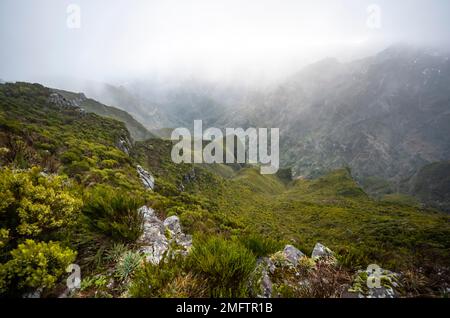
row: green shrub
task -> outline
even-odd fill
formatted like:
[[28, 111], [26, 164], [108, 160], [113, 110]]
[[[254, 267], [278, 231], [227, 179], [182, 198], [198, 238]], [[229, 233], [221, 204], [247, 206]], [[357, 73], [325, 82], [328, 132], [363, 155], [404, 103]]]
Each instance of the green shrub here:
[[128, 250], [127, 246], [122, 243], [116, 243], [106, 252], [106, 257], [104, 258], [108, 261], [112, 262], [117, 263], [125, 252], [129, 251]]
[[4, 247], [7, 243], [9, 240], [9, 230], [5, 229], [0, 229], [0, 248]]
[[26, 240], [24, 244], [19, 244], [17, 248], [10, 253], [12, 258], [4, 264], [0, 264], [0, 293], [8, 292], [8, 295], [15, 291], [25, 291], [30, 289], [43, 288], [49, 288], [53, 287], [64, 272], [67, 266], [75, 260], [76, 253], [68, 248], [62, 248], [59, 243], [53, 242], [46, 243], [42, 242], [37, 243], [32, 240]]
[[133, 273], [143, 262], [143, 256], [136, 252], [130, 251], [126, 251], [120, 258], [116, 265], [115, 272], [115, 276], [119, 279], [123, 281], [127, 280]]
[[142, 235], [143, 229], [143, 216], [138, 212], [138, 208], [144, 204], [144, 200], [140, 197], [138, 193], [128, 192], [124, 193], [123, 191], [113, 189], [112, 187], [103, 185], [98, 185], [87, 195], [83, 212], [87, 217], [88, 221], [95, 229], [117, 241], [126, 242], [134, 242]]
[[269, 238], [256, 234], [249, 234], [241, 237], [240, 240], [246, 248], [253, 252], [256, 257], [268, 256], [282, 249], [284, 245], [279, 242]]
[[151, 263], [147, 263], [142, 267], [138, 268], [133, 277], [133, 279], [128, 292], [131, 297], [142, 298], [150, 298], [169, 297], [178, 296], [171, 293], [167, 288], [170, 283], [174, 281], [177, 276], [183, 273], [182, 264], [178, 258], [174, 257], [167, 258], [164, 258], [157, 266]]
[[210, 297], [243, 297], [247, 296], [248, 282], [250, 275], [255, 269], [256, 260], [253, 254], [240, 243], [232, 240], [228, 240], [218, 237], [214, 237], [207, 239], [201, 239], [196, 241], [190, 255], [189, 263], [194, 272], [204, 277], [208, 281]]
[[81, 281], [80, 291], [84, 291], [91, 289], [89, 288], [95, 287], [95, 289], [99, 290], [106, 289], [108, 282], [108, 278], [105, 276], [101, 275], [98, 275], [85, 278]]
[[20, 236], [35, 237], [39, 235], [45, 235], [54, 230], [66, 227], [75, 223], [77, 219], [82, 202], [71, 194], [67, 189], [67, 181], [63, 177], [54, 175], [48, 176], [42, 175], [39, 168], [34, 168], [24, 171], [16, 171], [5, 168], [0, 170], [0, 218], [8, 227], [14, 237]]

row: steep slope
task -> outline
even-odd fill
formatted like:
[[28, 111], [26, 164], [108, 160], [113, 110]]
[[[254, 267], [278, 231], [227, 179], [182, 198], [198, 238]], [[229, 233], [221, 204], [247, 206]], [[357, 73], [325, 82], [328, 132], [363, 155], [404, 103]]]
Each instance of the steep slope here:
[[390, 48], [373, 57], [349, 63], [341, 63], [331, 58], [312, 65], [295, 75], [277, 88], [261, 96], [256, 96], [246, 101], [247, 111], [236, 119], [227, 119], [236, 126], [281, 127], [281, 148], [282, 164], [293, 167], [296, 176], [316, 176], [337, 168], [349, 166], [357, 179], [364, 183], [364, 179], [372, 177], [388, 180], [393, 184], [394, 190], [398, 190], [400, 181], [410, 177], [426, 164], [450, 159], [450, 93], [448, 89], [450, 81], [450, 56], [435, 51], [399, 45]]
[[[290, 180], [285, 175], [275, 176], [260, 175], [257, 168], [249, 166], [242, 169], [221, 165], [174, 164], [170, 158], [172, 143], [166, 140], [152, 139], [132, 144], [125, 126], [122, 122], [83, 111], [68, 101], [52, 94], [51, 90], [37, 84], [18, 83], [0, 85], [0, 145], [1, 173], [8, 178], [1, 179], [0, 186], [9, 188], [0, 194], [5, 197], [0, 208], [8, 207], [7, 213], [0, 213], [1, 244], [0, 249], [0, 268], [20, 282], [21, 268], [13, 257], [23, 254], [10, 252], [24, 247], [23, 241], [33, 248], [29, 255], [46, 256], [38, 250], [49, 245], [53, 251], [59, 251], [50, 241], [77, 252], [76, 263], [80, 265], [84, 276], [80, 297], [127, 297], [130, 289], [135, 295], [170, 296], [252, 295], [244, 288], [228, 293], [237, 281], [245, 283], [256, 262], [255, 258], [277, 252], [286, 243], [292, 244], [309, 253], [319, 240], [332, 248], [349, 275], [373, 262], [391, 269], [404, 271], [416, 269], [427, 278], [427, 293], [440, 294], [448, 279], [450, 220], [448, 215], [399, 203], [380, 203], [369, 198], [353, 180], [348, 170], [338, 170], [316, 180]], [[193, 234], [194, 259], [159, 264], [143, 264], [137, 239], [141, 237], [143, 217], [137, 209], [146, 204], [153, 220], [180, 220], [184, 233]], [[37, 221], [32, 229], [42, 225], [43, 235], [23, 235], [17, 221], [24, 217], [24, 211], [8, 205], [18, 199], [17, 204], [33, 207], [26, 221], [33, 220], [34, 215], [48, 216], [44, 199], [52, 198], [52, 187], [44, 198], [38, 193], [44, 186], [18, 182], [28, 175], [38, 182], [60, 176], [66, 190], [64, 197], [74, 209], [78, 207], [74, 224], [50, 230]], [[139, 163], [155, 177], [155, 191], [146, 191], [135, 169]], [[7, 295], [19, 295], [28, 290], [0, 275], [1, 294], [7, 289]], [[218, 280], [224, 271], [233, 276], [236, 262], [245, 261], [246, 273], [224, 281]], [[52, 275], [64, 286], [63, 272], [66, 267], [61, 265]], [[204, 261], [214, 265], [210, 273], [203, 270]], [[225, 264], [218, 275], [214, 264]], [[58, 290], [46, 289], [46, 293], [55, 296]], [[52, 214], [58, 216], [61, 209], [58, 204]], [[37, 165], [44, 171], [29, 169]], [[167, 234], [158, 226], [161, 236]], [[34, 245], [30, 237], [41, 245]], [[10, 195], [12, 189], [18, 198]], [[176, 286], [171, 284], [182, 281]]]
[[142, 124], [137, 121], [128, 113], [122, 110], [118, 109], [114, 107], [104, 105], [92, 99], [88, 98], [82, 93], [74, 93], [66, 91], [53, 89], [53, 91], [59, 94], [75, 105], [84, 109], [85, 111], [95, 113], [102, 116], [115, 119], [124, 122], [130, 132], [131, 136], [134, 140], [143, 140], [154, 137]]
[[450, 164], [449, 160], [444, 162], [439, 162], [428, 165], [419, 170], [412, 178], [403, 184], [405, 191], [418, 198], [423, 202], [430, 206], [449, 212], [450, 212]]
[[241, 170], [224, 180], [216, 169], [208, 169], [201, 165], [175, 165], [170, 160], [170, 142], [166, 141], [150, 140], [138, 145], [138, 152], [144, 166], [155, 174], [161, 193], [170, 193], [176, 197], [183, 196], [185, 192], [195, 195], [201, 208], [186, 207], [182, 209], [174, 209], [170, 206], [158, 205], [161, 210], [175, 211], [187, 227], [194, 231], [223, 231], [244, 236], [250, 232], [281, 242], [292, 243], [303, 251], [310, 252], [317, 241], [321, 242], [342, 254], [350, 266], [361, 266], [373, 262], [389, 268], [405, 268], [417, 262], [421, 263], [430, 270], [438, 263], [442, 266], [448, 262], [449, 253], [450, 219], [444, 214], [398, 202], [379, 202], [372, 199], [363, 191], [353, 179], [349, 171], [344, 169], [335, 171], [315, 180], [296, 180], [288, 183], [276, 176], [264, 176], [259, 174], [257, 168], [248, 167]]
[[48, 173], [64, 173], [87, 185], [98, 180], [115, 185], [126, 185], [131, 188], [139, 186], [140, 182], [127, 154], [131, 149], [130, 135], [124, 123], [83, 111], [81, 107], [75, 107], [72, 102], [54, 95], [51, 89], [46, 88], [38, 84], [17, 83], [13, 84], [4, 84], [0, 86], [0, 121], [0, 145], [8, 150], [4, 155], [4, 164], [11, 164], [18, 168], [28, 168], [35, 165], [40, 166]]

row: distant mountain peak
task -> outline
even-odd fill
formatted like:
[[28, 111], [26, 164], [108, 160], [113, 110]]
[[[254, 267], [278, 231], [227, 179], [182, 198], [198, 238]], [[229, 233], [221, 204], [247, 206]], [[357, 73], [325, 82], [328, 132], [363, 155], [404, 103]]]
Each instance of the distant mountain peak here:
[[429, 47], [417, 46], [409, 44], [402, 43], [398, 43], [390, 46], [376, 55], [377, 59], [390, 59], [403, 58], [401, 59], [408, 58], [416, 58], [422, 56], [432, 56], [437, 57], [447, 55], [443, 50], [437, 48]]

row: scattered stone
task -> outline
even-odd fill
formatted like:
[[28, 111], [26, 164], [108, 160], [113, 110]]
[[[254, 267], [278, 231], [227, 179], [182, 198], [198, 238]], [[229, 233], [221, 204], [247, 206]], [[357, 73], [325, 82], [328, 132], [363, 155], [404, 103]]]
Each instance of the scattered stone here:
[[42, 295], [43, 289], [41, 288], [39, 288], [31, 292], [27, 293], [26, 293], [21, 297], [26, 298], [41, 298], [41, 293]]
[[302, 252], [293, 246], [291, 245], [286, 245], [283, 251], [283, 253], [285, 257], [292, 265], [297, 266], [300, 259], [306, 255], [302, 253]]
[[350, 295], [360, 298], [396, 298], [398, 294], [395, 288], [399, 286], [398, 282], [400, 281], [400, 275], [391, 271], [379, 268], [375, 271], [371, 271], [368, 269], [364, 271], [358, 271], [353, 281], [353, 286], [347, 291], [346, 298]]
[[311, 258], [316, 259], [327, 257], [333, 257], [334, 255], [334, 253], [328, 248], [320, 243], [317, 243], [314, 248], [312, 253]]
[[139, 165], [137, 165], [137, 170], [139, 177], [144, 185], [146, 189], [150, 189], [153, 190], [155, 185], [155, 181], [153, 176]]

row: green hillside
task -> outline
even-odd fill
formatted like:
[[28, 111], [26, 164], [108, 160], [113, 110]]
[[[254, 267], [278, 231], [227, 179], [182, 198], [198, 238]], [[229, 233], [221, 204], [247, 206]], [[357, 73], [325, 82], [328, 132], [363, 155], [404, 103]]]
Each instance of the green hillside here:
[[[403, 273], [417, 273], [420, 267], [420, 278], [427, 282], [407, 290], [415, 295], [442, 295], [442, 288], [448, 284], [447, 268], [450, 263], [450, 217], [446, 214], [396, 201], [379, 202], [368, 197], [352, 178], [349, 169], [340, 169], [318, 179], [289, 180], [284, 173], [274, 176], [260, 175], [256, 166], [174, 164], [170, 158], [171, 142], [163, 139], [152, 139], [131, 143], [129, 133], [124, 123], [73, 107], [55, 104], [50, 97], [53, 91], [38, 84], [0, 84], [0, 295], [18, 296], [42, 287], [44, 296], [58, 296], [65, 287], [65, 267], [72, 262], [80, 265], [83, 276], [82, 287], [75, 297], [244, 297], [257, 295], [247, 282], [251, 282], [257, 259], [277, 252], [286, 244], [291, 244], [309, 255], [316, 243], [321, 242], [336, 252], [339, 268], [349, 277], [372, 263]], [[143, 232], [143, 216], [136, 211], [144, 204], [154, 209], [159, 219], [178, 215], [184, 232], [193, 235], [193, 250], [185, 259], [177, 256], [157, 266], [143, 260], [138, 241]], [[136, 170], [138, 164], [155, 176], [155, 191], [145, 189]], [[278, 292], [283, 296], [299, 296], [295, 293]], [[174, 242], [173, 250], [181, 248]]]
[[444, 211], [450, 212], [450, 161], [445, 161], [443, 162], [437, 162], [426, 166], [421, 169], [407, 182], [407, 186], [410, 193], [428, 205]]
[[[230, 178], [222, 178], [216, 171], [199, 166], [192, 168], [187, 165], [182, 168], [170, 162], [170, 142], [164, 142], [166, 156], [157, 155], [158, 161], [149, 160], [143, 164], [158, 176], [157, 180], [169, 183], [177, 190], [182, 183], [185, 190], [205, 198], [214, 205], [214, 212], [233, 222], [233, 226], [227, 229], [230, 235], [243, 232], [255, 233], [285, 243], [292, 242], [303, 251], [311, 251], [315, 243], [319, 241], [335, 250], [341, 251], [350, 266], [365, 266], [371, 262], [392, 268], [402, 268], [411, 266], [416, 262], [428, 262], [431, 267], [439, 262], [443, 265], [448, 264], [450, 240], [450, 217], [445, 214], [396, 201], [392, 203], [374, 200], [367, 196], [352, 178], [350, 172], [345, 169], [335, 171], [321, 178], [313, 180], [297, 180], [287, 183], [275, 176], [260, 175], [257, 168], [245, 168], [236, 173]], [[139, 147], [150, 149], [154, 146], [161, 150], [161, 142], [152, 140]], [[147, 158], [156, 158], [150, 150]], [[185, 181], [188, 175], [195, 177]]]
[[83, 108], [85, 111], [94, 113], [98, 115], [106, 117], [111, 118], [124, 122], [127, 128], [130, 132], [131, 136], [134, 140], [144, 140], [155, 136], [147, 130], [142, 124], [137, 121], [128, 113], [115, 107], [107, 106], [96, 101], [92, 99], [84, 97], [84, 95], [61, 90], [55, 90], [54, 91], [60, 94], [69, 100], [73, 101], [80, 100], [79, 106]]

